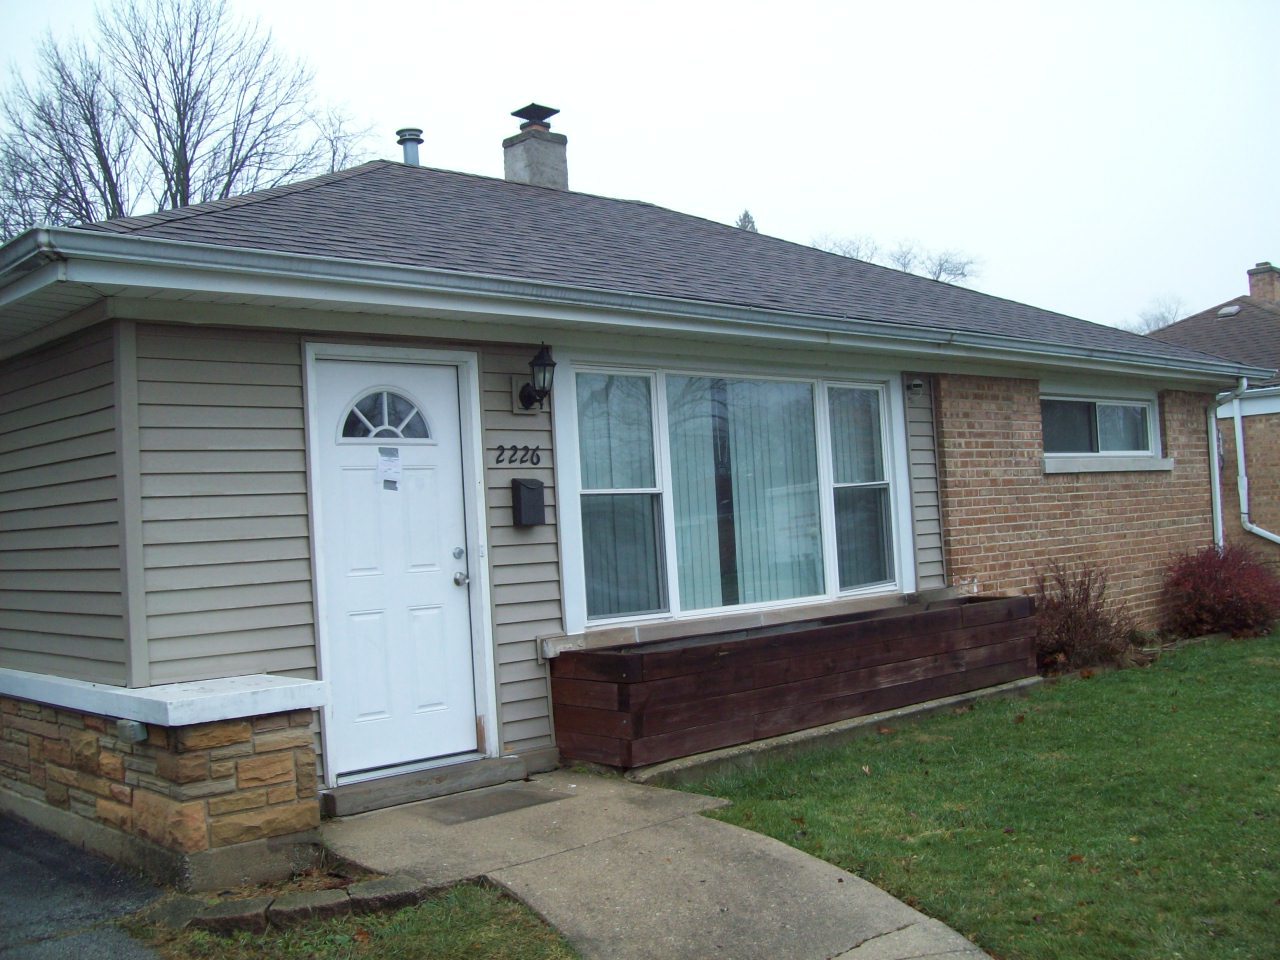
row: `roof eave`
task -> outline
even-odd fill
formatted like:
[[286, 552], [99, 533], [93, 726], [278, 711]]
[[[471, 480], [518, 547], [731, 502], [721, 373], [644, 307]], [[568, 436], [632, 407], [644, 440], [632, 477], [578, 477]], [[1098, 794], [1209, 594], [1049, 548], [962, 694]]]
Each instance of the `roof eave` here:
[[[494, 275], [466, 273], [422, 267], [115, 234], [54, 226], [26, 232], [0, 249], [0, 308], [55, 282], [76, 282], [227, 291], [234, 289], [257, 296], [281, 295], [296, 299], [307, 293], [282, 287], [302, 283], [319, 299], [319, 287], [374, 303], [380, 295], [403, 305], [407, 294], [420, 300], [425, 311], [434, 295], [602, 311], [629, 316], [663, 317], [675, 323], [711, 323], [729, 333], [735, 328], [772, 329], [834, 344], [855, 343], [922, 355], [983, 356], [1041, 366], [1073, 366], [1084, 360], [1094, 369], [1162, 375], [1215, 384], [1274, 376], [1274, 371], [1224, 361], [1174, 360], [1108, 349], [1081, 349], [1033, 340], [852, 317], [836, 318], [642, 294], [625, 293]], [[39, 271], [39, 267], [58, 262], [57, 271]]]

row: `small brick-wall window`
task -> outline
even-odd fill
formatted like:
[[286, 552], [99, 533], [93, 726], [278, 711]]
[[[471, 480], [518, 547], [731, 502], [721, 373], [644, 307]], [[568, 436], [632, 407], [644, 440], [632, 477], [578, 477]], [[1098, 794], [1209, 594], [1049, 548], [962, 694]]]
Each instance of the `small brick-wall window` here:
[[1151, 405], [1143, 402], [1088, 400], [1045, 397], [1041, 399], [1041, 406], [1044, 449], [1046, 454], [1121, 454], [1131, 456], [1151, 455], [1152, 451]]

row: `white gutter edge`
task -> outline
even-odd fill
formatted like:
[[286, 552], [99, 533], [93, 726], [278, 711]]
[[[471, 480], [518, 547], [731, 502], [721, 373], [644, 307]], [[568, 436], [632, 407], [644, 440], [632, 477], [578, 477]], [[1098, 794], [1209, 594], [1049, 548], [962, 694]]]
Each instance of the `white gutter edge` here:
[[29, 231], [0, 252], [0, 306], [6, 301], [4, 275], [25, 272], [48, 261], [71, 257], [104, 261], [123, 266], [157, 266], [250, 276], [265, 279], [276, 277], [405, 290], [418, 294], [449, 293], [508, 300], [527, 299], [543, 303], [595, 307], [630, 313], [653, 313], [686, 320], [705, 320], [867, 338], [894, 343], [918, 354], [924, 347], [974, 349], [988, 355], [1043, 364], [1048, 359], [1068, 360], [1089, 359], [1145, 372], [1195, 376], [1203, 380], [1270, 376], [1275, 371], [1222, 361], [1178, 361], [1111, 349], [1066, 347], [1059, 344], [973, 332], [852, 317], [840, 318], [734, 306], [644, 294], [627, 294], [539, 281], [400, 265], [132, 236], [80, 229], [52, 227]]
[[1253, 523], [1251, 517], [1243, 421], [1240, 402], [1241, 397], [1248, 389], [1248, 377], [1242, 377], [1236, 390], [1219, 396], [1219, 400], [1229, 398], [1232, 404], [1234, 427], [1236, 443], [1237, 469], [1238, 473], [1237, 482], [1241, 525], [1245, 530], [1273, 543], [1280, 544], [1280, 536]]

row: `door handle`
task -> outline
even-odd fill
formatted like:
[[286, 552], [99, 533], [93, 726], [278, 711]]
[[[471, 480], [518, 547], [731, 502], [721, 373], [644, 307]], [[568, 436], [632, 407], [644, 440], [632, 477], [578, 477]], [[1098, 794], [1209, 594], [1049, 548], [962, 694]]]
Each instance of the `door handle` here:
[[469, 583], [469, 576], [466, 572], [458, 571], [453, 576], [453, 581], [456, 586], [467, 586]]

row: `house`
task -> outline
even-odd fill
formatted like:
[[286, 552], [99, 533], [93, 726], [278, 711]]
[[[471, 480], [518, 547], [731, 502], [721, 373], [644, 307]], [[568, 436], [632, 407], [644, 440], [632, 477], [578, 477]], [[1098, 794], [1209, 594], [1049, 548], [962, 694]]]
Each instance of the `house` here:
[[[1157, 609], [1161, 564], [1169, 553], [1211, 542], [1207, 412], [1215, 394], [1261, 369], [653, 206], [568, 191], [565, 140], [536, 108], [505, 145], [506, 180], [416, 166], [420, 130], [400, 131], [407, 162], [381, 162], [222, 202], [79, 227], [30, 230], [0, 251], [0, 809], [195, 888], [271, 873], [305, 850], [324, 800], [337, 813], [522, 777], [558, 764], [547, 661], [564, 651], [862, 615], [938, 595], [1024, 593], [1051, 559], [1107, 564], [1116, 593], [1149, 621]], [[936, 659], [971, 686], [989, 682], [954, 651]]]
[[[1249, 379], [1218, 407], [1221, 454], [1221, 502], [1215, 516], [1218, 540], [1247, 547], [1271, 565], [1280, 566], [1280, 377], [1274, 373]], [[1268, 262], [1260, 262], [1248, 271], [1249, 294], [1212, 307], [1149, 334], [1153, 339], [1246, 363], [1274, 369], [1280, 367], [1280, 269]]]

